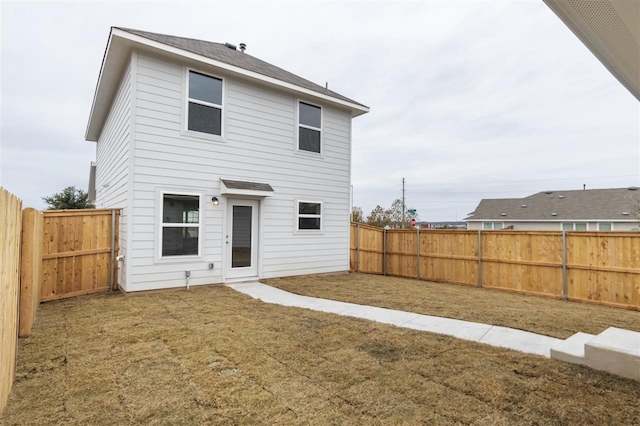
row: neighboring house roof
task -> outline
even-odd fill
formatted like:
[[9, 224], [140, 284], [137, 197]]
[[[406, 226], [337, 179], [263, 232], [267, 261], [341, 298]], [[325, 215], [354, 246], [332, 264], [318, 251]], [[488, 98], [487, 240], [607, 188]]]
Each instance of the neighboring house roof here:
[[234, 73], [253, 80], [304, 96], [330, 103], [350, 111], [353, 117], [369, 112], [369, 107], [259, 59], [225, 44], [117, 27], [112, 27], [101, 67], [85, 138], [90, 141], [96, 141], [104, 124], [123, 73], [134, 48], [139, 48], [149, 51], [155, 51], [174, 56], [179, 60], [186, 59], [203, 63], [225, 71]]
[[477, 208], [465, 221], [553, 221], [576, 220], [584, 221], [589, 220], [632, 221], [640, 220], [638, 209], [640, 209], [640, 189], [632, 187], [626, 188], [556, 191], [549, 191], [541, 192], [522, 198], [498, 199], [482, 199]]
[[640, 101], [640, 2], [636, 0], [543, 0], [582, 42], [625, 87]]

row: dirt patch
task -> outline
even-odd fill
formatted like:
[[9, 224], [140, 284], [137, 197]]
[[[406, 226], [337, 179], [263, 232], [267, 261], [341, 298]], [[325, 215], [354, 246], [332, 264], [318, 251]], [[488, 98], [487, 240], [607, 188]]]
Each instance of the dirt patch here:
[[597, 334], [612, 326], [640, 332], [640, 312], [629, 310], [505, 292], [451, 284], [435, 283], [410, 279], [353, 273], [352, 274], [308, 276], [266, 280], [267, 284], [298, 294], [418, 313], [515, 328], [564, 339], [578, 332]]
[[18, 377], [0, 423], [6, 425], [58, 424], [214, 424], [231, 425], [254, 424], [333, 424], [350, 425], [423, 424], [438, 425], [461, 424], [640, 424], [640, 386], [634, 382], [578, 366], [447, 337], [337, 315], [265, 304], [224, 287], [219, 286], [130, 297], [115, 295], [95, 295], [41, 304], [32, 336], [19, 340]]

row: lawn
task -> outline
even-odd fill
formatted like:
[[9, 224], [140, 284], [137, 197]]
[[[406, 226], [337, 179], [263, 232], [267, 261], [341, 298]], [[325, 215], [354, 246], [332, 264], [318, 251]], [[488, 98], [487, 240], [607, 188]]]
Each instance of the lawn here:
[[[265, 304], [220, 285], [133, 296], [99, 294], [41, 304], [32, 336], [20, 339], [17, 377], [7, 406], [0, 419], [2, 425], [61, 424], [361, 424], [640, 424], [640, 387], [638, 383], [570, 364], [452, 338], [337, 315]], [[564, 303], [567, 312], [584, 305]]]
[[470, 286], [436, 283], [402, 278], [354, 273], [334, 275], [323, 275], [264, 280], [268, 284], [298, 294], [418, 313], [515, 328], [549, 336], [565, 339], [578, 332], [597, 334], [612, 326], [640, 332], [640, 312], [631, 310], [513, 293], [496, 290], [480, 289]]

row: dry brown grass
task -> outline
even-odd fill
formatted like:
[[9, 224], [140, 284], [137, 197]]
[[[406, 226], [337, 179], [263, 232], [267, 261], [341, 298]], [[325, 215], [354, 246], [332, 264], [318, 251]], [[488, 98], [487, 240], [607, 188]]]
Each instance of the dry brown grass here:
[[[17, 378], [6, 410], [0, 417], [2, 425], [61, 424], [521, 424], [640, 424], [640, 387], [637, 383], [581, 367], [503, 349], [362, 320], [300, 309], [268, 305], [218, 285], [204, 288], [128, 297], [100, 294], [41, 304], [32, 337], [20, 340]], [[577, 305], [564, 303], [568, 311]]]
[[322, 275], [265, 280], [267, 284], [298, 294], [418, 313], [515, 328], [564, 339], [578, 332], [597, 334], [612, 326], [640, 332], [640, 312], [636, 311], [506, 292], [459, 285], [438, 283], [385, 276], [351, 273], [336, 275]]

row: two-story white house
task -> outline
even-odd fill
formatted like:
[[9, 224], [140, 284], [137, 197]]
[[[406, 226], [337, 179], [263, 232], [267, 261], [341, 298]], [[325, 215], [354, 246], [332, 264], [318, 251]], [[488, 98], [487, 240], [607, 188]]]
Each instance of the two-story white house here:
[[352, 119], [369, 111], [366, 106], [247, 54], [244, 45], [236, 46], [113, 27], [110, 34], [97, 85], [85, 139], [96, 142], [95, 199], [97, 208], [122, 208], [119, 239], [120, 251], [118, 284], [127, 292], [283, 276], [348, 271]]

